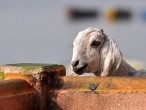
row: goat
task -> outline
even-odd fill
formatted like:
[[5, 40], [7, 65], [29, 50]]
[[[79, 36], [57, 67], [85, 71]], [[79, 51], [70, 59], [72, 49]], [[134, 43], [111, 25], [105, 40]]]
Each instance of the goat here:
[[140, 75], [138, 71], [136, 70], [126, 62], [123, 58], [123, 56], [115, 41], [107, 36], [103, 31], [103, 29], [93, 28], [90, 27], [78, 33], [78, 34], [73, 43], [73, 52], [72, 59], [71, 63], [73, 71], [77, 74], [80, 75], [84, 73], [93, 73], [97, 76], [135, 76]]

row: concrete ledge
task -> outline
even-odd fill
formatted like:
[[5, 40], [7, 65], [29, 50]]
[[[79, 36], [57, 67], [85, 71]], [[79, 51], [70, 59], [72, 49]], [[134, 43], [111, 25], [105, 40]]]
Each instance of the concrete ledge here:
[[72, 77], [57, 77], [59, 78], [52, 80], [55, 82], [52, 82], [52, 87], [53, 89], [57, 89], [61, 88], [61, 90], [74, 91], [93, 91], [99, 93], [116, 93], [114, 92], [126, 93], [126, 92], [128, 93], [133, 92], [131, 93], [138, 92], [142, 92], [146, 93], [146, 77], [81, 77], [76, 76]]
[[[49, 85], [51, 81], [52, 77], [59, 76], [64, 76], [66, 75], [66, 71], [64, 66], [63, 65], [49, 64], [34, 64], [30, 63], [28, 64], [12, 64], [1, 66], [0, 67], [0, 73], [2, 77], [1, 78], [5, 80], [16, 79], [21, 79], [25, 80], [34, 88], [35, 88], [38, 98], [38, 99], [36, 100], [40, 102], [36, 105], [38, 105], [40, 110], [47, 110], [48, 106], [47, 104], [48, 94], [47, 96], [49, 89]], [[21, 90], [24, 91], [26, 90]], [[2, 93], [4, 92], [3, 90]], [[19, 89], [18, 90], [19, 92]]]
[[12, 79], [13, 78], [15, 78], [15, 75], [19, 74], [19, 78], [21, 74], [23, 78], [24, 74], [25, 76], [35, 74], [42, 74], [46, 73], [51, 74], [49, 73], [54, 74], [55, 74], [59, 76], [64, 76], [66, 75], [66, 71], [64, 66], [63, 65], [49, 64], [40, 64], [26, 63], [23, 63], [19, 64], [10, 64], [2, 66], [0, 66], [0, 75], [1, 79], [7, 79], [8, 77]]
[[103, 77], [105, 78], [97, 77], [58, 77], [58, 79], [55, 79], [50, 89], [51, 95], [49, 94], [50, 99], [51, 101], [50, 108], [53, 108], [61, 110], [112, 110], [146, 110], [146, 77]]
[[17, 64], [13, 65], [0, 66], [0, 72], [1, 76], [7, 80], [0, 81], [0, 110], [58, 110], [98, 110], [96, 109], [103, 110], [146, 110], [146, 77], [81, 77], [77, 76], [73, 77], [68, 77], [64, 76], [65, 74], [65, 70], [64, 66], [60, 65], [55, 65], [23, 64]]
[[64, 66], [63, 65], [51, 64], [40, 64], [26, 63], [28, 64], [24, 63], [19, 63], [21, 64], [11, 64], [0, 66], [0, 79], [8, 80], [11, 79], [22, 79], [26, 80], [29, 84], [33, 85], [36, 81], [37, 80], [42, 80], [46, 79], [51, 76], [65, 76], [66, 74], [66, 70]]
[[33, 87], [28, 84], [25, 80], [15, 79], [11, 80], [6, 80], [0, 81], [0, 100], [2, 98], [11, 97], [12, 95], [12, 97], [16, 95], [30, 93], [35, 93], [36, 91]]
[[54, 95], [55, 94], [53, 99], [52, 104], [50, 108], [58, 108], [56, 109], [51, 109], [54, 110], [146, 110], [146, 94], [144, 93], [124, 93], [126, 94], [120, 93], [114, 93], [102, 94], [98, 94], [94, 92], [69, 91], [59, 91], [56, 93], [55, 91]]
[[31, 86], [24, 80], [14, 79], [16, 80], [6, 80], [0, 81], [0, 110], [38, 110], [38, 102], [37, 98], [38, 98], [36, 90]]

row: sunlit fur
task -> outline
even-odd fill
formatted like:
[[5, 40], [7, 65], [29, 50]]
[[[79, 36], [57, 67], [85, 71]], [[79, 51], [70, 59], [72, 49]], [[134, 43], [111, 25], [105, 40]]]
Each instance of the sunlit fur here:
[[[80, 74], [87, 73], [93, 73], [98, 76], [130, 76], [137, 75], [138, 73], [136, 70], [127, 63], [126, 62], [123, 58], [122, 54], [117, 45], [115, 41], [107, 36], [103, 31], [102, 29], [94, 28], [88, 28], [84, 30], [80, 32], [79, 32], [73, 43], [73, 49], [72, 62], [78, 60], [80, 61], [78, 65], [77, 64], [77, 68], [79, 68], [85, 63], [89, 64], [88, 65], [84, 70], [80, 71], [80, 73], [75, 72], [80, 75]], [[100, 46], [91, 46], [91, 43], [95, 40], [100, 42]]]

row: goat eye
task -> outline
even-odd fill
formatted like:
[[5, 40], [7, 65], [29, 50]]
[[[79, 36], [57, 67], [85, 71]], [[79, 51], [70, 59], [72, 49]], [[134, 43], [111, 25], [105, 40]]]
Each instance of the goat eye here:
[[98, 41], [93, 41], [91, 44], [91, 46], [99, 46], [100, 44], [100, 42]]

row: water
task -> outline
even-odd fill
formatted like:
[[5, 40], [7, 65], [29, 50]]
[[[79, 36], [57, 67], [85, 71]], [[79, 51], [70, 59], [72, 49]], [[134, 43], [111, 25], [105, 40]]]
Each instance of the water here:
[[[99, 27], [103, 28], [105, 32], [109, 37], [114, 38], [117, 42], [125, 58], [132, 59], [141, 60], [146, 62], [146, 42], [145, 44], [146, 38], [146, 22], [142, 21], [139, 14], [146, 6], [142, 0], [138, 2], [128, 1], [126, 3], [122, 0], [118, 1], [113, 1], [107, 2], [106, 0], [100, 1], [94, 1], [88, 2], [80, 1], [74, 0], [76, 1], [68, 1], [64, 0], [60, 2], [52, 1], [44, 1], [34, 0], [30, 1], [28, 0], [22, 1], [14, 0], [10, 2], [6, 1], [0, 0], [0, 53], [1, 51], [0, 58], [0, 64], [25, 63], [54, 63], [68, 65], [70, 62], [72, 55], [72, 43], [75, 37], [79, 31], [83, 30], [88, 27]], [[69, 21], [67, 14], [67, 7], [74, 6], [92, 8], [96, 9], [104, 13], [109, 7], [114, 6], [129, 7], [132, 11], [134, 15], [131, 21], [123, 22], [119, 22], [111, 24], [105, 19], [104, 15], [96, 19], [79, 21]]]

